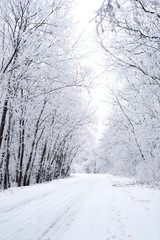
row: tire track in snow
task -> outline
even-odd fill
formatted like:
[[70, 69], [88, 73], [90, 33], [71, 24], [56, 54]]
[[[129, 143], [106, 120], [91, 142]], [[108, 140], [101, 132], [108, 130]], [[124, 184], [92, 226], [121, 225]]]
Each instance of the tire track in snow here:
[[[24, 205], [28, 205], [28, 204], [43, 198], [48, 198], [48, 197], [57, 193], [57, 190], [54, 190], [54, 191], [43, 194], [39, 194], [36, 196], [32, 198], [25, 200], [24, 200], [21, 202], [15, 205], [11, 206], [7, 206], [4, 208], [0, 208], [0, 214], [3, 213], [7, 213], [13, 210], [16, 210], [18, 208], [26, 206]], [[62, 186], [61, 187], [58, 191], [58, 192], [62, 191], [63, 193], [64, 189], [64, 186]], [[72, 186], [77, 184], [77, 182], [76, 182], [72, 184]], [[66, 187], [70, 188], [70, 186], [65, 186]]]
[[[1, 210], [1, 222], [0, 226], [1, 236], [1, 240], [29, 240], [33, 238], [27, 237], [32, 226], [34, 231], [37, 235], [36, 239], [42, 239], [46, 236], [54, 229], [57, 235], [64, 231], [69, 224], [74, 220], [74, 216], [77, 210], [80, 201], [86, 198], [87, 196], [92, 190], [90, 186], [90, 180], [85, 182], [79, 183], [78, 179], [74, 182], [75, 178], [71, 183], [65, 184], [58, 189], [46, 194], [42, 194], [28, 200], [22, 201], [19, 206], [18, 204], [11, 207], [4, 209], [7, 211]], [[63, 219], [65, 219], [63, 226], [57, 230], [57, 225]], [[5, 225], [7, 226], [7, 230], [5, 229]], [[80, 197], [83, 195], [84, 193], [84, 197]], [[46, 215], [48, 219], [45, 218]], [[68, 219], [66, 223], [66, 218]]]
[[89, 197], [93, 192], [94, 191], [91, 187], [90, 185], [87, 187], [83, 188], [83, 190], [79, 192], [78, 196], [74, 196], [72, 200], [68, 202], [68, 203], [60, 212], [58, 216], [47, 228], [42, 234], [42, 236], [37, 240], [57, 240], [61, 239], [62, 236], [67, 230], [73, 222], [76, 216], [83, 204]]

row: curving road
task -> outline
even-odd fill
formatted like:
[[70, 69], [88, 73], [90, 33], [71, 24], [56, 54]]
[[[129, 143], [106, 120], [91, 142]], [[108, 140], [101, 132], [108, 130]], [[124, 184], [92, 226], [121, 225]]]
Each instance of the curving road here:
[[78, 174], [71, 178], [52, 181], [54, 182], [21, 188], [14, 188], [0, 193], [0, 240], [115, 240], [160, 240], [160, 191], [155, 189], [135, 185], [133, 180], [107, 175], [96, 175]]

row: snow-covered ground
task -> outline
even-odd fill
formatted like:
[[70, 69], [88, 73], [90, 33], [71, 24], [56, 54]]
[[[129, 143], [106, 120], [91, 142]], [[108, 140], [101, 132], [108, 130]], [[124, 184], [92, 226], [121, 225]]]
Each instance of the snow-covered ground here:
[[160, 240], [160, 191], [155, 189], [134, 185], [133, 180], [107, 175], [75, 175], [74, 177], [60, 180], [56, 180], [50, 183], [35, 185], [30, 187], [18, 188], [14, 188], [0, 193], [0, 240]]

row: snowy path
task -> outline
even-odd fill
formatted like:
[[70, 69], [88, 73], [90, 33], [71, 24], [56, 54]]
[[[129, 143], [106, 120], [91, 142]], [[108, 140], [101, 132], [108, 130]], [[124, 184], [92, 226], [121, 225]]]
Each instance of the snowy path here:
[[14, 188], [0, 193], [0, 240], [160, 240], [160, 191], [154, 189], [133, 185], [133, 180], [105, 175], [77, 175], [76, 177], [60, 180], [56, 180], [50, 183], [43, 184], [22, 188]]

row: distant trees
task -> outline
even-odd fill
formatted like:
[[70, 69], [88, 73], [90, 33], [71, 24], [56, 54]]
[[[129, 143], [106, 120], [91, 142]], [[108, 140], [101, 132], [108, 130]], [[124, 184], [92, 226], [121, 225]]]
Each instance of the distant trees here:
[[70, 5], [68, 1], [60, 1], [10, 0], [4, 1], [2, 0], [0, 4], [0, 187], [5, 189], [13, 185], [21, 186], [25, 186], [31, 183], [38, 183], [69, 175], [72, 161], [81, 149], [84, 142], [83, 134], [86, 130], [86, 124], [89, 120], [88, 115], [88, 107], [83, 97], [83, 92], [88, 86], [88, 73], [82, 70], [74, 57], [74, 41], [71, 34]]
[[98, 23], [97, 28], [99, 36], [99, 41], [109, 60], [107, 67], [117, 74], [117, 82], [118, 88], [112, 87], [111, 91], [113, 98], [113, 113], [111, 114], [109, 123], [104, 134], [102, 143], [107, 164], [107, 171], [113, 171], [122, 174], [138, 176], [139, 180], [150, 183], [160, 183], [160, 161], [159, 157], [160, 153], [159, 149], [160, 145], [159, 137], [160, 133], [160, 126], [159, 122], [160, 116], [160, 74], [160, 21], [160, 5], [159, 1], [146, 1], [140, 0], [116, 1], [113, 0], [109, 1], [105, 1], [99, 10], [97, 18]]

